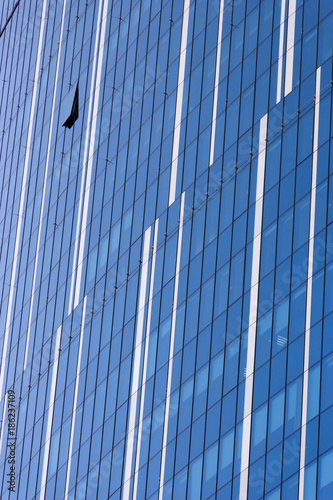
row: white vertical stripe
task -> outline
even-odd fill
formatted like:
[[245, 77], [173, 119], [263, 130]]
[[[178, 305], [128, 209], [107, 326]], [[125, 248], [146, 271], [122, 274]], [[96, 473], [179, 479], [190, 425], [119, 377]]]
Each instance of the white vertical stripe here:
[[219, 22], [218, 33], [217, 52], [216, 57], [215, 80], [214, 89], [213, 104], [212, 127], [211, 133], [210, 152], [209, 166], [213, 165], [214, 159], [215, 140], [216, 128], [216, 120], [218, 99], [219, 79], [220, 72], [221, 50], [222, 36], [223, 20], [224, 0], [220, 0]]
[[50, 396], [47, 425], [44, 455], [40, 496], [40, 500], [44, 500], [45, 496], [46, 485], [48, 465], [49, 461], [49, 456], [51, 437], [53, 419], [56, 385], [58, 369], [60, 350], [59, 352], [60, 346], [61, 335], [62, 329], [62, 324], [57, 330], [55, 347], [54, 356], [54, 360], [52, 376]]
[[66, 476], [66, 480], [65, 493], [64, 500], [67, 500], [68, 496], [69, 482], [70, 479], [71, 463], [73, 444], [75, 425], [79, 384], [79, 378], [81, 366], [82, 347], [83, 341], [83, 336], [85, 324], [86, 308], [87, 296], [85, 296], [83, 302], [83, 306], [81, 322], [80, 334], [77, 365], [75, 385], [73, 405], [70, 438], [67, 467]]
[[286, 54], [285, 82], [285, 86], [284, 97], [292, 91], [293, 77], [294, 48], [295, 36], [296, 7], [296, 0], [289, 0], [288, 17], [287, 39]]
[[[103, 32], [100, 39], [100, 32], [103, 0], [100, 0], [95, 39], [95, 44], [92, 75], [90, 92], [89, 105], [85, 143], [84, 157], [83, 162], [81, 185], [78, 215], [76, 231], [74, 252], [69, 303], [68, 314], [72, 312], [76, 273], [76, 268], [78, 260], [79, 242], [80, 244], [80, 255], [84, 254], [81, 250], [82, 242], [84, 247], [86, 221], [89, 198], [89, 194], [91, 178], [92, 162], [93, 158], [91, 152], [93, 149], [95, 139], [96, 119], [96, 115], [98, 103], [102, 59], [103, 57], [103, 49], [100, 42], [103, 40], [104, 45], [106, 17], [107, 8], [109, 0], [105, 0], [103, 15], [105, 14], [102, 25]], [[80, 276], [79, 283], [81, 282], [82, 264], [79, 259], [80, 269]], [[97, 79], [99, 78], [98, 82], [95, 86], [97, 61], [98, 62]], [[82, 206], [84, 201], [84, 207], [83, 220], [81, 219], [82, 215]], [[84, 227], [84, 236], [80, 234]], [[93, 122], [91, 117], [94, 109]], [[89, 161], [88, 166], [87, 170], [87, 161]], [[92, 125], [91, 131], [89, 126]]]
[[7, 403], [7, 392], [5, 395], [3, 411], [2, 419], [1, 424], [1, 428], [0, 445], [0, 454], [1, 452], [3, 439], [4, 427], [5, 423], [5, 419]]
[[308, 258], [307, 281], [306, 319], [304, 339], [304, 362], [303, 381], [302, 404], [301, 448], [300, 449], [300, 467], [299, 490], [298, 500], [303, 500], [304, 494], [304, 476], [305, 458], [306, 436], [307, 411], [308, 397], [308, 380], [309, 358], [310, 336], [311, 317], [312, 295], [312, 283], [313, 269], [314, 247], [315, 217], [316, 196], [317, 176], [318, 146], [319, 126], [320, 87], [321, 77], [321, 67], [316, 70], [316, 85], [314, 119], [313, 157], [312, 166], [311, 195], [310, 216], [309, 239]]
[[141, 397], [140, 404], [139, 419], [137, 443], [134, 480], [133, 491], [133, 500], [136, 500], [137, 496], [137, 491], [138, 475], [140, 454], [141, 446], [142, 430], [143, 414], [145, 398], [145, 392], [147, 376], [150, 333], [151, 315], [154, 283], [156, 256], [159, 218], [155, 222], [154, 238], [153, 245], [151, 272], [150, 281], [149, 298], [147, 316], [146, 336], [145, 343], [144, 358], [142, 382]]
[[190, 0], [184, 0], [183, 19], [182, 27], [181, 46], [179, 63], [178, 82], [177, 88], [176, 107], [173, 142], [171, 171], [170, 180], [169, 201], [168, 205], [170, 206], [175, 200], [177, 175], [180, 135], [181, 120], [183, 99], [185, 67], [186, 59], [189, 18], [189, 14]]
[[44, 0], [43, 3], [37, 55], [34, 80], [33, 85], [33, 91], [31, 107], [30, 111], [29, 124], [23, 174], [17, 227], [15, 241], [13, 264], [12, 269], [8, 304], [4, 339], [1, 364], [0, 385], [0, 401], [2, 400], [3, 394], [4, 376], [5, 372], [9, 335], [9, 330], [13, 303], [17, 266], [22, 224], [23, 213], [25, 201], [25, 195], [27, 183], [27, 179], [31, 145], [34, 126], [34, 118], [37, 96], [38, 84], [42, 52], [42, 47], [46, 14], [46, 10], [47, 0]]
[[239, 499], [243, 500], [247, 499], [249, 456], [251, 430], [252, 410], [253, 382], [257, 320], [258, 290], [261, 246], [261, 239], [263, 208], [263, 202], [265, 171], [266, 155], [267, 121], [267, 114], [260, 120], [260, 136], [258, 162], [255, 211], [253, 250], [250, 301], [248, 339], [245, 390], [242, 444], [240, 487]]
[[142, 345], [143, 329], [148, 273], [149, 253], [151, 233], [151, 226], [145, 231], [141, 275], [141, 279], [139, 297], [138, 315], [136, 329], [136, 333], [134, 353], [134, 357], [130, 403], [130, 411], [128, 427], [125, 464], [123, 499], [128, 500], [130, 493], [130, 482], [133, 458], [133, 451], [135, 435], [134, 433], [135, 429], [137, 403], [140, 374], [140, 368]]
[[79, 304], [79, 296], [81, 285], [82, 273], [83, 257], [86, 233], [88, 211], [90, 191], [94, 149], [96, 128], [100, 89], [102, 71], [104, 47], [105, 40], [108, 5], [109, 0], [105, 0], [104, 4], [103, 13], [101, 34], [99, 47], [98, 60], [97, 73], [95, 91], [93, 113], [92, 124], [90, 138], [90, 145], [88, 159], [88, 163], [86, 187], [84, 198], [83, 215], [82, 219], [81, 232], [79, 251], [78, 265], [74, 303], [74, 309]]
[[279, 48], [278, 71], [277, 92], [276, 103], [280, 102], [281, 98], [282, 86], [282, 80], [283, 58], [284, 41], [285, 27], [285, 16], [286, 4], [286, 0], [281, 0], [281, 8], [280, 25]]
[[182, 245], [183, 225], [185, 198], [185, 192], [183, 192], [181, 196], [178, 239], [176, 262], [175, 280], [174, 289], [171, 324], [170, 343], [169, 354], [168, 373], [166, 394], [165, 411], [163, 435], [163, 441], [161, 463], [159, 494], [159, 500], [162, 500], [163, 496], [163, 492], [165, 468], [166, 450], [170, 403], [173, 362], [174, 350], [175, 332], [176, 316], [178, 296], [181, 251]]
[[45, 200], [48, 171], [52, 136], [54, 113], [56, 102], [56, 97], [60, 60], [65, 14], [67, 0], [64, 0], [60, 33], [57, 60], [55, 79], [55, 84], [53, 94], [53, 98], [51, 116], [49, 135], [45, 169], [43, 188], [42, 199], [40, 213], [37, 242], [32, 287], [29, 315], [24, 362], [24, 370], [26, 369], [28, 352], [30, 335], [31, 327], [31, 323], [34, 299], [39, 253], [40, 249], [40, 243]]

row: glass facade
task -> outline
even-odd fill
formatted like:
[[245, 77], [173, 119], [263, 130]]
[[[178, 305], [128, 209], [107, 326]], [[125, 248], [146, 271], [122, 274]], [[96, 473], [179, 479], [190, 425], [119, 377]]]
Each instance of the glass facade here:
[[3, 0], [0, 9], [0, 354], [0, 499], [106, 499], [331, 500], [333, 496], [333, 138], [333, 0]]

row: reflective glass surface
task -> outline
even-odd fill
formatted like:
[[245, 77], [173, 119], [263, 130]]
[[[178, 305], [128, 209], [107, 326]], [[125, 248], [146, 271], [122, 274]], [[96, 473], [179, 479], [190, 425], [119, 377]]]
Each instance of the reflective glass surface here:
[[[333, 109], [332, 92], [333, 3], [329, 0], [4, 0], [0, 7], [0, 417], [0, 497], [24, 499], [137, 499], [324, 500], [333, 498], [333, 339]], [[10, 479], [10, 433], [15, 419], [15, 472]]]

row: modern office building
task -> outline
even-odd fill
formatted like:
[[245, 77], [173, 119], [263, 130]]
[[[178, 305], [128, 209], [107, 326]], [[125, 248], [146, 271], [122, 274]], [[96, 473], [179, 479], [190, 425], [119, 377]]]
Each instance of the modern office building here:
[[333, 0], [3, 0], [0, 7], [0, 360], [0, 499], [131, 500], [207, 499], [230, 500], [332, 500], [333, 494], [333, 105], [332, 96]]

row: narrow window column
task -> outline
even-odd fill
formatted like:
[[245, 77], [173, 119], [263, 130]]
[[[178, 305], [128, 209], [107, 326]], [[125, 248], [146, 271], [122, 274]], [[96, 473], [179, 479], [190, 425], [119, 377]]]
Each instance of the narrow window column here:
[[173, 365], [175, 334], [176, 315], [178, 298], [179, 277], [181, 252], [182, 245], [183, 225], [185, 198], [185, 192], [183, 192], [181, 198], [179, 223], [178, 240], [177, 248], [176, 265], [174, 289], [171, 324], [170, 342], [168, 370], [166, 396], [164, 421], [163, 436], [162, 455], [161, 460], [160, 479], [159, 496], [159, 500], [163, 500], [163, 492], [165, 468], [166, 452], [168, 427], [170, 403], [171, 391], [171, 384]]
[[184, 0], [183, 18], [182, 27], [181, 45], [179, 63], [178, 82], [177, 89], [176, 106], [173, 141], [171, 172], [170, 179], [169, 200], [168, 207], [175, 201], [177, 176], [180, 134], [181, 120], [183, 99], [184, 87], [184, 81], [188, 33], [190, 0]]
[[81, 321], [80, 333], [78, 355], [76, 375], [75, 384], [73, 405], [71, 427], [69, 448], [67, 465], [66, 478], [66, 482], [64, 500], [67, 500], [68, 496], [69, 485], [71, 466], [71, 462], [73, 451], [73, 443], [75, 426], [77, 406], [77, 402], [79, 385], [79, 377], [81, 369], [81, 359], [82, 353], [83, 337], [85, 325], [86, 309], [87, 296], [84, 297], [83, 303], [83, 307]]
[[306, 438], [307, 411], [308, 397], [308, 379], [309, 359], [310, 337], [311, 317], [312, 295], [312, 283], [313, 269], [314, 247], [315, 215], [316, 199], [317, 173], [318, 149], [319, 121], [320, 92], [321, 70], [320, 66], [316, 72], [315, 108], [314, 113], [314, 124], [313, 147], [311, 191], [310, 212], [309, 242], [308, 255], [307, 282], [306, 314], [306, 318], [304, 338], [304, 357], [303, 380], [302, 403], [301, 438], [299, 488], [298, 500], [303, 500], [304, 496], [304, 474], [305, 460]]
[[0, 370], [0, 401], [2, 401], [3, 395], [3, 389], [5, 377], [6, 361], [9, 336], [9, 331], [11, 320], [17, 268], [22, 227], [22, 221], [25, 202], [25, 195], [27, 184], [28, 171], [32, 138], [35, 123], [34, 122], [37, 100], [38, 84], [40, 72], [46, 14], [46, 9], [48, 1], [44, 0], [43, 3], [40, 28], [36, 63], [34, 80], [33, 85], [33, 92], [30, 112], [29, 123], [22, 181], [18, 218], [15, 241], [13, 261], [10, 285], [4, 338], [2, 356]]
[[133, 500], [137, 499], [138, 474], [141, 445], [143, 416], [145, 397], [145, 393], [147, 377], [149, 344], [150, 338], [150, 331], [152, 304], [155, 272], [156, 256], [159, 218], [155, 222], [154, 238], [152, 256], [150, 283], [147, 317], [146, 335], [145, 342], [144, 358], [141, 393], [139, 416], [138, 432], [136, 453], [134, 478], [133, 493]]
[[214, 88], [213, 107], [212, 122], [211, 136], [210, 147], [210, 151], [209, 166], [211, 166], [214, 162], [215, 139], [216, 131], [216, 120], [218, 99], [219, 81], [220, 70], [221, 56], [222, 32], [223, 24], [223, 20], [224, 0], [220, 0], [219, 22], [218, 33], [217, 49], [216, 58], [215, 79]]
[[288, 95], [292, 91], [293, 77], [294, 55], [295, 32], [296, 10], [296, 0], [289, 0], [288, 17], [287, 38], [286, 55], [285, 78], [285, 83], [284, 96]]
[[260, 120], [260, 135], [257, 176], [254, 229], [251, 284], [248, 338], [246, 370], [245, 393], [242, 441], [241, 467], [240, 482], [240, 489], [239, 500], [247, 500], [248, 485], [250, 442], [252, 413], [253, 386], [257, 319], [257, 314], [261, 247], [263, 206], [266, 155], [267, 122], [267, 114]]
[[123, 499], [129, 500], [130, 496], [130, 480], [132, 473], [132, 467], [135, 442], [135, 428], [137, 409], [138, 392], [139, 386], [141, 357], [143, 334], [143, 328], [147, 288], [148, 275], [149, 253], [151, 234], [151, 226], [145, 231], [142, 261], [141, 276], [138, 311], [134, 352], [134, 357], [132, 373], [131, 392], [129, 403], [129, 416], [126, 445], [125, 466], [124, 478]]
[[105, 0], [104, 3], [100, 41], [99, 43], [98, 56], [97, 71], [95, 88], [91, 130], [90, 132], [87, 174], [86, 185], [86, 189], [84, 195], [83, 213], [82, 217], [81, 232], [79, 250], [78, 264], [74, 303], [74, 308], [78, 306], [81, 286], [82, 274], [83, 257], [85, 242], [86, 232], [91, 180], [96, 129], [99, 99], [101, 84], [101, 79], [103, 62], [103, 58], [105, 42], [107, 16], [109, 0]]
[[285, 18], [286, 4], [286, 0], [281, 0], [281, 8], [280, 25], [279, 48], [278, 70], [277, 91], [276, 103], [280, 102], [281, 98], [282, 86], [282, 81], [283, 59], [284, 46], [285, 28]]
[[[86, 232], [88, 210], [94, 149], [100, 88], [106, 28], [108, 5], [109, 0], [100, 0], [96, 33], [92, 75], [86, 133], [81, 185], [80, 192], [80, 197], [76, 230], [73, 262], [69, 303], [68, 316], [77, 305], [78, 305], [82, 274], [82, 264]], [[102, 6], [104, 2], [103, 15], [102, 14]], [[78, 268], [76, 269], [78, 263]]]
[[54, 113], [56, 104], [57, 88], [59, 73], [59, 69], [61, 57], [61, 53], [66, 6], [67, 0], [64, 0], [58, 48], [57, 59], [57, 63], [54, 84], [52, 107], [47, 152], [44, 177], [42, 198], [38, 231], [36, 250], [36, 255], [35, 259], [30, 303], [28, 325], [25, 353], [24, 362], [24, 370], [26, 370], [29, 345], [34, 299], [38, 263], [40, 248], [40, 244], [42, 228], [42, 224], [44, 213], [44, 209], [46, 193], [46, 189], [49, 167], [51, 144], [53, 125]]
[[7, 404], [7, 393], [5, 394], [4, 403], [3, 412], [1, 424], [0, 444], [0, 453], [1, 453], [3, 438], [5, 424], [5, 420]]
[[47, 424], [45, 444], [43, 465], [41, 487], [40, 496], [40, 500], [44, 500], [45, 496], [46, 485], [48, 468], [50, 447], [52, 427], [54, 411], [55, 396], [57, 376], [58, 370], [60, 351], [60, 343], [61, 339], [62, 325], [57, 329], [54, 355], [54, 359], [52, 375], [50, 395]]

